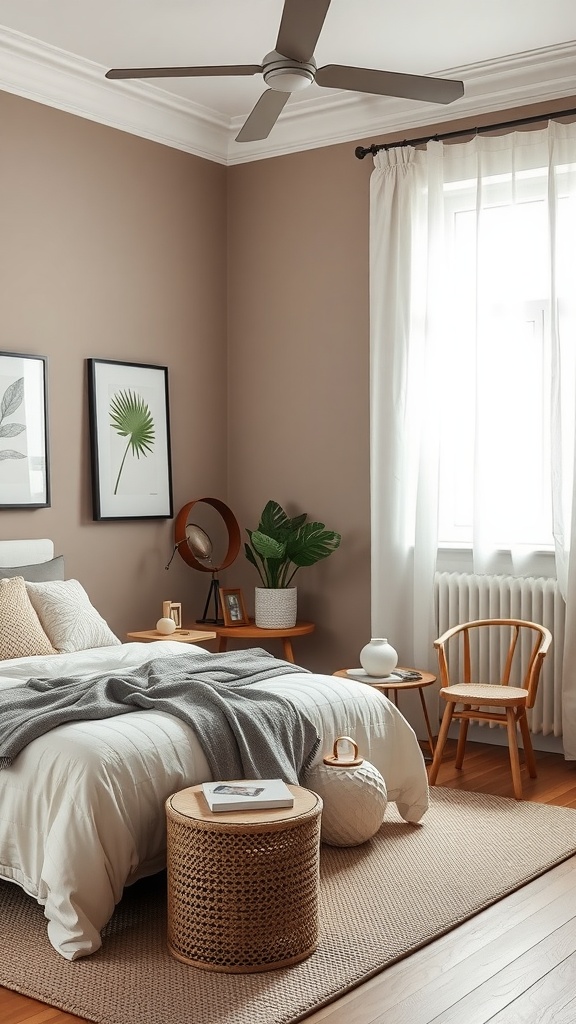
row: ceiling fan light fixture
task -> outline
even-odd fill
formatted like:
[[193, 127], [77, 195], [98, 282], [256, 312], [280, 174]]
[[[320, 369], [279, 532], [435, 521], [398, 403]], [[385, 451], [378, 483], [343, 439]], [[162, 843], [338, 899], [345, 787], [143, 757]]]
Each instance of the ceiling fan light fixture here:
[[301, 91], [309, 86], [314, 80], [314, 74], [303, 69], [292, 69], [281, 68], [270, 71], [264, 75], [267, 86], [273, 90], [291, 93]]
[[263, 77], [268, 87], [276, 91], [291, 93], [301, 91], [309, 86], [314, 81], [316, 72], [316, 62], [312, 59], [307, 62], [298, 62], [285, 57], [276, 51], [271, 51], [263, 60]]

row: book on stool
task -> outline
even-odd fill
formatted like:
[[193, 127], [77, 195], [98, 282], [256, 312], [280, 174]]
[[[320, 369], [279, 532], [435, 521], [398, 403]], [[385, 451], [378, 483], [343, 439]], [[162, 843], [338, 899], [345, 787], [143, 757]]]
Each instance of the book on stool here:
[[211, 812], [228, 812], [236, 810], [251, 810], [292, 807], [294, 803], [294, 799], [287, 785], [280, 779], [265, 780], [259, 779], [250, 780], [216, 781], [202, 784], [202, 791]]

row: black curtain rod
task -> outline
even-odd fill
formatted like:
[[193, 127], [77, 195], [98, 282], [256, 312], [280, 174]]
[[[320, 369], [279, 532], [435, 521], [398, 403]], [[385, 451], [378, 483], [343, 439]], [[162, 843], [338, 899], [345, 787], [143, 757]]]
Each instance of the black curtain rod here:
[[439, 134], [434, 134], [419, 138], [380, 144], [373, 144], [368, 147], [359, 147], [355, 148], [355, 154], [358, 159], [362, 159], [369, 154], [375, 155], [378, 151], [407, 146], [415, 146], [422, 145], [431, 141], [441, 141], [452, 138], [469, 136], [502, 129], [511, 128], [531, 123], [567, 116], [576, 115], [576, 109], [572, 109], [539, 115], [478, 127], [465, 129]]

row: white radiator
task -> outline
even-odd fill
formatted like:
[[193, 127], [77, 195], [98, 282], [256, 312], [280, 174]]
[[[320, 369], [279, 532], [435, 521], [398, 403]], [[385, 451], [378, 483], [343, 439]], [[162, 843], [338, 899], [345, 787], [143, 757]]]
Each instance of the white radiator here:
[[[435, 578], [436, 622], [438, 636], [454, 625], [467, 621], [486, 618], [521, 618], [539, 623], [550, 629], [554, 640], [544, 661], [535, 706], [528, 714], [532, 733], [562, 736], [561, 695], [562, 657], [564, 641], [565, 603], [559, 591], [556, 580], [542, 577], [521, 578], [504, 575], [478, 575], [469, 573], [437, 572]], [[490, 646], [487, 638], [481, 650], [476, 651], [481, 674], [487, 679], [494, 678], [491, 666], [500, 674], [501, 656], [498, 640]], [[521, 652], [520, 662], [511, 683], [519, 686], [530, 650], [528, 642]], [[459, 670], [457, 650], [453, 642], [449, 668], [457, 675]]]

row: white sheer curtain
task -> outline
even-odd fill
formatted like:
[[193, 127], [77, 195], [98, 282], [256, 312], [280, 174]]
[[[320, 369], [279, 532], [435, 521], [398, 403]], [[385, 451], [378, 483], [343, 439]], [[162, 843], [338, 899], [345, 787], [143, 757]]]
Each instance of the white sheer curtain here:
[[[576, 225], [576, 126], [551, 122], [546, 129], [448, 145], [430, 141], [425, 151], [403, 147], [377, 153], [371, 183], [370, 261], [371, 363], [372, 634], [387, 637], [399, 652], [401, 662], [435, 670], [433, 583], [443, 510], [440, 495], [450, 491], [445, 478], [446, 451], [452, 449], [456, 517], [470, 518], [475, 572], [495, 571], [495, 555], [503, 546], [509, 548], [517, 572], [525, 574], [536, 533], [549, 516], [549, 529], [554, 538], [557, 576], [568, 607], [564, 656], [563, 735], [566, 757], [576, 760], [576, 560], [569, 557], [576, 536], [576, 507], [573, 501], [576, 374], [576, 306], [574, 281]], [[539, 306], [533, 318], [541, 333], [541, 345], [526, 345], [523, 333], [531, 316], [529, 297], [537, 295]], [[516, 458], [518, 430], [522, 432], [533, 465]], [[466, 481], [473, 496], [470, 509], [458, 508]], [[461, 458], [465, 440], [473, 449], [473, 459]], [[458, 223], [458, 251], [455, 257], [454, 223]]]

